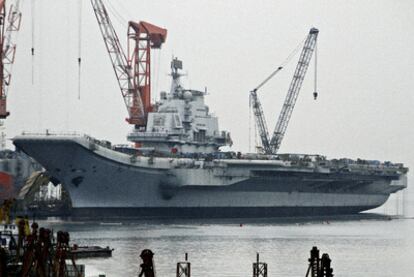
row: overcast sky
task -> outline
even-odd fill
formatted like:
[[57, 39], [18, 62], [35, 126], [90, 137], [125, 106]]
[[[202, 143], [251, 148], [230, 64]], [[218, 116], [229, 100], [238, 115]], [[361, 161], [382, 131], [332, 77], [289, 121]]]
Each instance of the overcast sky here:
[[[206, 99], [211, 111], [219, 117], [220, 129], [230, 131], [234, 142], [233, 150], [249, 151], [249, 116], [248, 93], [282, 62], [314, 26], [320, 30], [318, 41], [318, 101], [313, 101], [313, 65], [308, 71], [280, 151], [302, 153], [320, 153], [332, 158], [348, 157], [396, 161], [414, 167], [414, 5], [410, 1], [214, 1], [111, 0], [107, 6], [121, 42], [125, 44], [127, 20], [144, 20], [168, 29], [167, 41], [161, 50], [153, 53], [153, 97], [158, 98], [158, 91], [169, 89], [169, 62], [173, 55], [182, 59], [188, 76], [183, 79], [188, 88], [204, 90], [207, 86], [209, 94]], [[127, 114], [90, 2], [84, 0], [82, 6], [82, 68], [80, 101], [78, 97], [77, 64], [78, 50], [79, 0], [35, 0], [34, 27], [35, 55], [33, 65], [30, 52], [32, 46], [31, 1], [24, 1], [22, 27], [19, 36], [11, 89], [8, 98], [8, 105], [11, 115], [6, 122], [7, 137], [12, 137], [24, 131], [36, 132], [47, 129], [58, 132], [77, 131], [117, 143], [124, 143], [126, 134], [132, 128], [124, 120]], [[284, 70], [259, 91], [269, 129], [273, 130], [297, 62], [297, 55]], [[32, 64], [34, 69], [34, 83], [32, 84]]]

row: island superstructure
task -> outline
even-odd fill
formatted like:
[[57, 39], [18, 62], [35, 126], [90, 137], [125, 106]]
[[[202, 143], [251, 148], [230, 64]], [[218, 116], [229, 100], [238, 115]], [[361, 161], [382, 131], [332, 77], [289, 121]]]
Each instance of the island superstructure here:
[[128, 136], [128, 140], [153, 149], [159, 152], [168, 153], [172, 151], [178, 153], [210, 153], [217, 152], [220, 147], [231, 144], [230, 134], [225, 131], [219, 131], [218, 124], [218, 119], [209, 112], [209, 108], [204, 102], [204, 97], [207, 92], [182, 88], [180, 80], [181, 75], [178, 71], [182, 68], [182, 62], [176, 58], [171, 61], [171, 73], [172, 81], [170, 93], [161, 92], [160, 97], [160, 101], [155, 104], [156, 112], [149, 112], [145, 130], [135, 128]]

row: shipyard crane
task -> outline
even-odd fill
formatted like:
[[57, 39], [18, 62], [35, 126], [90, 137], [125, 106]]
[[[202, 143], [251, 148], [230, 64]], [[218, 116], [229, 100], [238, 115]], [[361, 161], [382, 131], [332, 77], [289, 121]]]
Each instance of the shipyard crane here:
[[268, 130], [263, 111], [262, 106], [258, 98], [257, 91], [280, 71], [284, 68], [280, 66], [273, 72], [262, 82], [254, 89], [250, 93], [250, 103], [253, 110], [254, 115], [257, 127], [258, 127], [259, 135], [261, 139], [262, 145], [264, 152], [269, 154], [271, 153]]
[[[315, 48], [318, 34], [318, 29], [312, 27], [305, 41], [300, 57], [283, 106], [280, 114], [271, 140], [269, 142], [269, 135], [262, 107], [257, 95], [257, 91], [280, 71], [283, 69], [283, 65], [279, 67], [254, 89], [250, 92], [251, 101], [256, 122], [264, 151], [267, 154], [276, 154], [279, 149], [285, 133], [292, 113], [307, 70]], [[317, 95], [315, 87], [314, 96], [316, 100]]]
[[6, 14], [6, 0], [0, 0], [0, 52], [1, 56], [0, 67], [0, 78], [2, 83], [0, 87], [0, 119], [6, 119], [10, 113], [7, 110], [7, 97], [12, 75], [12, 69], [15, 59], [16, 45], [15, 41], [17, 33], [20, 29], [21, 17], [22, 15], [20, 9], [20, 0], [17, 0], [10, 6], [8, 14]]
[[277, 153], [279, 149], [285, 133], [298, 96], [300, 90], [316, 45], [319, 30], [315, 28], [311, 28], [303, 47], [293, 78], [289, 87], [287, 95], [276, 125], [271, 141], [270, 140], [271, 153]]
[[127, 56], [124, 52], [105, 6], [101, 0], [91, 0], [92, 6], [98, 22], [104, 42], [112, 64], [129, 116], [126, 120], [129, 124], [133, 124], [137, 127], [145, 127], [147, 114], [151, 111], [151, 72], [150, 67], [151, 61], [150, 57], [151, 49], [159, 49], [166, 39], [167, 34], [167, 30], [143, 21], [137, 22], [130, 21], [128, 24], [128, 43]]

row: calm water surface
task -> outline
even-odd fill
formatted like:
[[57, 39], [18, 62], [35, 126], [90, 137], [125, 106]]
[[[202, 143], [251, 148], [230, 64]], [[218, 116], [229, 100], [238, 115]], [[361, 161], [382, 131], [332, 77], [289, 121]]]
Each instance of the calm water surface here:
[[139, 254], [142, 249], [149, 248], [153, 250], [157, 276], [175, 276], [176, 263], [184, 259], [184, 253], [189, 252], [189, 259], [192, 264], [192, 276], [217, 276], [224, 277], [237, 276], [252, 276], [252, 264], [258, 251], [262, 260], [268, 263], [269, 276], [304, 276], [307, 268], [307, 261], [311, 247], [317, 245], [323, 253], [328, 252], [332, 260], [335, 276], [364, 277], [368, 276], [383, 277], [394, 276], [405, 277], [414, 276], [414, 216], [399, 217], [369, 216], [364, 215], [351, 218], [292, 220], [265, 219], [245, 220], [239, 219], [223, 220], [135, 220], [97, 219], [84, 221], [71, 221], [53, 220], [41, 221], [41, 225], [50, 227], [55, 230], [68, 230], [71, 235], [71, 242], [81, 245], [92, 245], [109, 246], [115, 249], [112, 258], [102, 259], [87, 259], [78, 261], [87, 265], [87, 276], [96, 276], [100, 273], [104, 273], [108, 276], [137, 276], [140, 262]]

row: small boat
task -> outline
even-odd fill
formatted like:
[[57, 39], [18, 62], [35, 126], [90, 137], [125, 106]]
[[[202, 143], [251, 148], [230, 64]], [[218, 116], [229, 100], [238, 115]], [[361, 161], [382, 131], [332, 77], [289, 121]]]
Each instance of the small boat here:
[[70, 253], [68, 254], [77, 259], [103, 257], [111, 257], [112, 255], [112, 251], [115, 250], [108, 247], [108, 246], [104, 248], [105, 247], [95, 246], [79, 246], [75, 245], [69, 252]]

